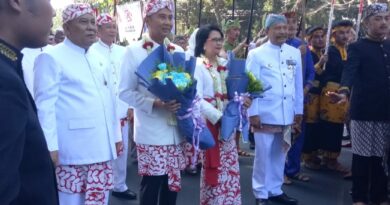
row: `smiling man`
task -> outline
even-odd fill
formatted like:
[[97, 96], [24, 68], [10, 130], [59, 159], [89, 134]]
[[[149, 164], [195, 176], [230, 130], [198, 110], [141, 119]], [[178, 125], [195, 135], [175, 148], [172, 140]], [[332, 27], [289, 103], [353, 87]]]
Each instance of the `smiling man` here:
[[186, 165], [185, 162], [183, 137], [179, 135], [177, 126], [172, 120], [173, 113], [181, 106], [175, 102], [163, 102], [151, 93], [138, 82], [140, 81], [135, 73], [138, 67], [151, 52], [160, 46], [166, 46], [171, 48], [171, 52], [184, 52], [180, 46], [170, 43], [167, 37], [171, 33], [174, 6], [172, 0], [149, 0], [145, 8], [145, 21], [149, 32], [139, 41], [134, 43], [128, 47], [121, 70], [122, 76], [120, 84], [120, 98], [134, 108], [134, 139], [137, 147], [138, 161], [138, 172], [142, 177], [140, 191], [140, 205], [157, 205], [158, 201], [160, 205], [172, 205], [176, 204], [177, 192], [181, 190], [180, 179], [180, 171], [184, 169]]
[[[120, 126], [116, 116], [112, 83], [107, 64], [103, 57], [89, 47], [96, 41], [97, 28], [93, 11], [87, 4], [71, 4], [63, 12], [63, 26], [66, 38], [63, 42], [41, 54], [37, 59], [35, 65], [35, 74], [34, 89], [39, 117], [53, 161], [57, 165], [56, 172], [60, 201], [60, 205], [79, 205], [88, 204], [101, 205], [108, 204], [108, 195], [113, 183], [113, 177], [111, 165], [111, 160], [115, 159], [121, 147], [121, 141]], [[67, 177], [71, 175], [76, 177]]]
[[301, 55], [299, 50], [286, 44], [287, 36], [287, 20], [283, 15], [269, 14], [265, 22], [265, 28], [270, 41], [255, 49], [251, 50], [247, 59], [247, 69], [266, 85], [272, 86], [272, 88], [265, 92], [263, 97], [255, 99], [248, 111], [250, 118], [250, 123], [253, 128], [256, 148], [253, 170], [252, 182], [253, 192], [256, 198], [256, 205], [266, 205], [268, 200], [277, 201], [285, 204], [296, 205], [298, 201], [285, 195], [282, 190], [284, 166], [288, 149], [291, 144], [291, 133], [292, 125], [301, 123], [303, 111], [303, 91]]
[[123, 147], [123, 154], [113, 161], [114, 182], [114, 186], [112, 194], [113, 196], [129, 200], [136, 199], [136, 193], [128, 189], [126, 184], [127, 164], [129, 133], [129, 127], [130, 125], [132, 130], [132, 119], [128, 119], [127, 115], [129, 107], [126, 103], [119, 99], [119, 94], [118, 89], [120, 76], [120, 65], [122, 62], [126, 49], [123, 47], [115, 44], [118, 32], [116, 23], [113, 17], [106, 13], [102, 13], [97, 18], [98, 36], [99, 40], [90, 47], [96, 50], [100, 54], [105, 57], [109, 63], [109, 72], [114, 86], [115, 102], [118, 120], [121, 124]]

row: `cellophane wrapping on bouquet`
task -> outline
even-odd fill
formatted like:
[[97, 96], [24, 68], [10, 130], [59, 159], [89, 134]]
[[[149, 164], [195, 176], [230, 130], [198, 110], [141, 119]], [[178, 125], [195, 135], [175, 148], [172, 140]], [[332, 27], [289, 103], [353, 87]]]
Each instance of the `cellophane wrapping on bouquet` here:
[[244, 107], [245, 99], [249, 97], [253, 99], [259, 97], [264, 90], [262, 85], [260, 81], [255, 78], [252, 73], [248, 73], [245, 68], [247, 62], [243, 59], [235, 59], [233, 53], [229, 53], [229, 57], [227, 65], [228, 72], [228, 76], [226, 79], [227, 96], [229, 101], [224, 111], [221, 121], [221, 139], [226, 141], [230, 139], [234, 136], [236, 131], [240, 131], [244, 142], [248, 142], [249, 132], [249, 123], [247, 111]]
[[187, 61], [186, 62], [184, 53], [169, 53], [165, 46], [159, 46], [141, 63], [136, 72], [136, 75], [141, 79], [140, 83], [146, 87], [150, 92], [163, 101], [166, 102], [174, 100], [181, 105], [180, 109], [175, 113], [178, 129], [180, 134], [185, 137], [187, 141], [193, 144], [195, 148], [206, 149], [214, 146], [215, 144], [214, 140], [203, 119], [198, 110], [199, 106], [199, 100], [196, 94], [196, 81], [193, 77], [196, 61], [195, 57]]

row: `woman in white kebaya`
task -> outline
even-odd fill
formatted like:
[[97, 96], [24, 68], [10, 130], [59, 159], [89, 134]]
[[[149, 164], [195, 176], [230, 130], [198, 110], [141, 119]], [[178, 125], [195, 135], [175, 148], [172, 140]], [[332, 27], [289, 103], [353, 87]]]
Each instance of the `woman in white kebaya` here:
[[[207, 25], [200, 28], [196, 36], [196, 41], [195, 56], [198, 57], [195, 72], [195, 78], [197, 81], [197, 89], [198, 95], [201, 99], [200, 104], [200, 111], [207, 121], [207, 126], [212, 133], [216, 142], [216, 146], [204, 152], [204, 160], [201, 179], [201, 187], [200, 200], [202, 205], [211, 204], [230, 204], [241, 205], [240, 179], [237, 148], [234, 137], [226, 141], [219, 140], [220, 122], [227, 100], [227, 93], [225, 79], [227, 77], [226, 60], [218, 56], [223, 46], [223, 34], [217, 26]], [[251, 102], [247, 99], [244, 106], [249, 107]]]

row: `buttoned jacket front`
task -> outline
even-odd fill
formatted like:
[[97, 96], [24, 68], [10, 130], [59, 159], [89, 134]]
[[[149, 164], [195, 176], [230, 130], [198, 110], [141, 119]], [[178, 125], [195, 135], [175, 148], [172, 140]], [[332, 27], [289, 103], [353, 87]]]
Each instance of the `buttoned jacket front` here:
[[35, 72], [34, 87], [35, 99], [37, 106], [39, 119], [43, 129], [48, 145], [50, 151], [58, 150], [59, 156], [59, 163], [65, 165], [71, 164], [73, 165], [88, 164], [108, 161], [116, 158], [116, 153], [115, 142], [121, 141], [120, 128], [115, 111], [114, 96], [112, 91], [113, 87], [109, 78], [107, 64], [103, 57], [91, 49], [87, 51], [71, 42], [68, 38], [63, 43], [59, 44], [38, 56], [35, 63]]
[[[156, 97], [143, 86], [135, 73], [139, 66], [148, 55], [147, 49], [143, 48], [144, 40], [141, 40], [130, 45], [127, 49], [121, 68], [120, 96], [120, 98], [131, 106], [134, 110], [134, 139], [137, 144], [158, 145], [173, 145], [181, 143], [183, 141], [183, 137], [179, 135], [178, 128], [173, 122], [175, 118], [174, 114], [162, 109], [157, 109], [153, 107]], [[184, 52], [178, 45], [170, 44], [175, 47], [174, 52]], [[150, 52], [160, 46], [157, 42], [153, 42], [153, 47]], [[156, 62], [156, 67], [157, 65], [159, 62]]]
[[254, 99], [252, 105], [248, 110], [250, 116], [258, 115], [260, 118], [262, 123], [273, 125], [292, 125], [295, 114], [303, 114], [303, 99], [302, 68], [301, 55], [299, 50], [286, 44], [279, 46], [275, 45], [268, 41], [268, 42], [253, 50], [251, 50], [248, 56], [246, 66], [247, 70], [253, 73], [257, 79], [261, 80], [264, 87], [272, 86], [270, 87], [272, 88], [264, 92], [261, 98]]
[[114, 87], [114, 91], [116, 104], [117, 116], [120, 118], [125, 118], [127, 115], [127, 111], [129, 107], [128, 104], [123, 101], [119, 99], [119, 82], [121, 77], [120, 68], [122, 62], [126, 51], [126, 48], [122, 46], [115, 44], [113, 44], [110, 46], [99, 40], [90, 47], [95, 50], [104, 57], [106, 58], [109, 64], [109, 70], [108, 72], [112, 81], [112, 83]]

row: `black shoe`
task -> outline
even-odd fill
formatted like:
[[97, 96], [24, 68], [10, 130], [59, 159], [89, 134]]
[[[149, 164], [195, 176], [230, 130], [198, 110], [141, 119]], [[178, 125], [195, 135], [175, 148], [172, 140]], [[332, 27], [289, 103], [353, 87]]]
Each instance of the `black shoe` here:
[[256, 199], [256, 205], [268, 205], [268, 200], [266, 199]]
[[196, 176], [198, 171], [197, 172], [197, 167], [191, 168], [193, 167], [188, 167], [185, 169], [185, 173], [191, 176]]
[[249, 147], [252, 151], [253, 150], [255, 149], [255, 144], [254, 143], [250, 143]]
[[296, 199], [289, 197], [284, 193], [283, 194], [276, 196], [270, 197], [269, 200], [284, 204], [289, 205], [297, 205], [298, 203], [298, 201]]
[[126, 191], [122, 192], [118, 192], [112, 191], [112, 196], [123, 199], [130, 200], [135, 200], [137, 198], [137, 194], [134, 192], [128, 189]]
[[347, 136], [343, 136], [342, 139], [343, 140], [350, 140], [351, 138], [351, 136], [349, 135], [345, 135]]

